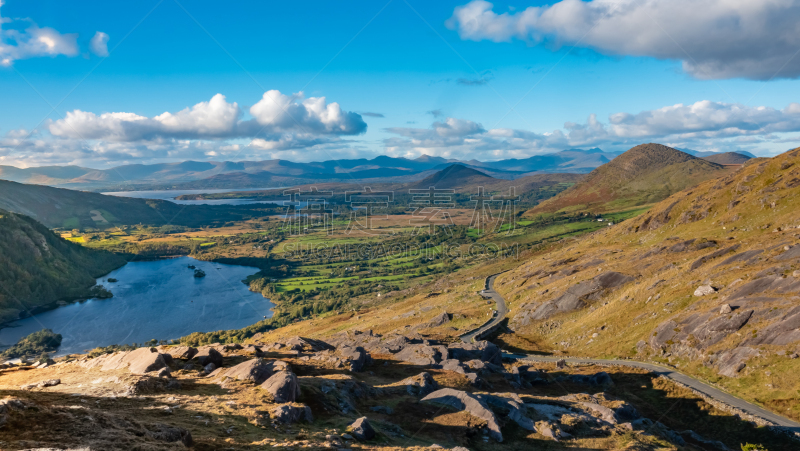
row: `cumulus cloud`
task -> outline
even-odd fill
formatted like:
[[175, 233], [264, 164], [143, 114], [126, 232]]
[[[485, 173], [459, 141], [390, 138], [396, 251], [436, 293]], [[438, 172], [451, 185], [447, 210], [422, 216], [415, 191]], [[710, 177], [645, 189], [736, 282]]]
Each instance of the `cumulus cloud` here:
[[90, 42], [90, 48], [91, 52], [98, 56], [103, 57], [107, 57], [109, 54], [108, 47], [109, 35], [103, 32], [97, 31], [93, 37]]
[[[54, 57], [60, 55], [73, 56], [78, 55], [77, 34], [63, 34], [49, 27], [41, 27], [27, 19], [22, 20], [3, 18], [0, 14], [0, 65], [9, 66], [16, 60], [46, 56]], [[4, 2], [0, 0], [0, 9]], [[23, 24], [28, 26], [21, 30]]]
[[455, 8], [453, 15], [446, 23], [449, 28], [457, 30], [462, 39], [507, 42], [517, 38], [531, 44], [544, 43], [555, 46], [574, 45], [593, 49], [607, 55], [647, 56], [662, 59], [681, 61], [685, 71], [699, 79], [745, 78], [759, 80], [800, 77], [800, 57], [794, 58], [800, 43], [800, 2], [788, 0], [735, 1], [721, 0], [563, 0], [551, 5], [529, 7], [522, 11], [498, 14], [494, 12], [492, 3], [481, 0], [475, 0]]
[[277, 91], [269, 91], [246, 112], [235, 102], [229, 102], [223, 94], [216, 94], [209, 100], [175, 112], [167, 112], [151, 117], [131, 112], [109, 112], [99, 113], [76, 110], [68, 112], [63, 118], [46, 123], [42, 131], [12, 130], [0, 139], [0, 164], [36, 165], [62, 163], [99, 165], [105, 163], [147, 162], [188, 159], [254, 158], [259, 159], [281, 157], [304, 161], [318, 157], [333, 158], [330, 153], [353, 155], [366, 151], [344, 137], [365, 132], [367, 126], [359, 114], [342, 110], [338, 103], [328, 103], [324, 97], [304, 98], [303, 94], [285, 95]]
[[166, 112], [153, 117], [147, 117], [128, 112], [115, 112], [98, 114], [77, 110], [68, 112], [64, 118], [48, 123], [48, 129], [53, 136], [67, 138], [127, 142], [168, 138], [191, 139], [256, 138], [263, 148], [269, 140], [279, 146], [281, 142], [297, 141], [292, 135], [317, 136], [331, 136], [354, 135], [365, 132], [367, 127], [360, 115], [342, 110], [338, 103], [327, 103], [325, 97], [304, 99], [301, 93], [289, 96], [272, 89], [265, 93], [260, 101], [249, 109], [252, 119], [242, 120], [243, 112], [236, 102], [229, 103], [224, 95], [216, 94], [211, 99], [174, 113]]
[[327, 103], [325, 97], [317, 97], [303, 98], [303, 92], [289, 96], [283, 94], [276, 90], [270, 90], [263, 94], [262, 99], [250, 108], [250, 113], [258, 124], [269, 129], [274, 132], [285, 131], [299, 131], [310, 133], [341, 135], [353, 135], [362, 133], [366, 131], [366, 124], [358, 113], [343, 111], [337, 102]]
[[750, 107], [740, 104], [723, 103], [704, 100], [690, 105], [679, 104], [633, 114], [627, 113], [611, 114], [605, 123], [592, 113], [584, 123], [568, 122], [560, 129], [545, 133], [503, 128], [486, 130], [472, 121], [452, 118], [435, 122], [428, 128], [391, 128], [386, 130], [395, 135], [383, 141], [388, 152], [397, 155], [412, 156], [424, 154], [463, 158], [492, 159], [525, 157], [533, 154], [557, 151], [573, 147], [589, 147], [602, 146], [610, 150], [622, 150], [646, 142], [658, 142], [679, 147], [702, 148], [708, 150], [745, 150], [752, 145], [789, 142], [782, 134], [800, 131], [800, 104], [792, 103], [782, 109], [766, 107]]
[[169, 112], [150, 118], [127, 112], [117, 112], [97, 114], [78, 110], [68, 112], [64, 118], [49, 123], [49, 131], [53, 136], [77, 139], [100, 139], [112, 141], [133, 141], [160, 138], [217, 138], [234, 136], [237, 124], [241, 111], [237, 103], [228, 103], [224, 95], [216, 94], [209, 102], [202, 102], [173, 114]]

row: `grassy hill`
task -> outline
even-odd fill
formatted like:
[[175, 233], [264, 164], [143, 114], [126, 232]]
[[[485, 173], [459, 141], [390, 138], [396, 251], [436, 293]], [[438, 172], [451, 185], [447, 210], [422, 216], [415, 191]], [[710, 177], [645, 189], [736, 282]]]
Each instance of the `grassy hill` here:
[[561, 242], [555, 250], [536, 257], [498, 279], [497, 288], [510, 303], [510, 326], [515, 333], [505, 338], [509, 344], [550, 353], [583, 356], [608, 356], [647, 359], [669, 364], [784, 415], [800, 420], [800, 375], [795, 357], [800, 349], [800, 253], [797, 230], [800, 225], [800, 148], [770, 159], [752, 159], [740, 169], [675, 194], [652, 207], [648, 213], [583, 237]]
[[168, 224], [194, 227], [220, 222], [239, 220], [270, 213], [277, 213], [281, 208], [261, 205], [230, 206], [180, 205], [167, 201], [118, 197], [80, 191], [36, 185], [30, 185], [0, 180], [0, 209], [27, 215], [49, 227], [70, 229], [75, 228], [97, 227], [104, 228], [117, 225], [130, 225], [137, 224], [162, 225]]
[[579, 183], [555, 197], [538, 205], [526, 214], [533, 215], [544, 213], [587, 211], [594, 213], [613, 211], [654, 203], [662, 200], [676, 192], [722, 174], [726, 169], [721, 165], [695, 157], [675, 149], [658, 144], [643, 144], [629, 150], [610, 162], [599, 167], [590, 173]]
[[28, 217], [0, 210], [0, 288], [0, 324], [37, 311], [55, 306], [56, 301], [91, 297], [96, 278], [125, 264], [125, 259], [109, 252], [88, 249], [60, 238], [41, 224]]

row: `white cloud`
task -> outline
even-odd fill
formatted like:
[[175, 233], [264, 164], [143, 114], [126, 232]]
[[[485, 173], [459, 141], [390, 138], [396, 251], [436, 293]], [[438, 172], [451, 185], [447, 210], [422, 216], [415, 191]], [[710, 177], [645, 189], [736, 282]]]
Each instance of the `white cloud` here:
[[243, 113], [236, 102], [229, 103], [222, 94], [217, 94], [209, 101], [200, 103], [175, 113], [166, 112], [151, 118], [128, 112], [115, 112], [98, 114], [76, 110], [67, 113], [64, 118], [49, 123], [48, 128], [53, 136], [76, 139], [104, 140], [126, 142], [169, 138], [188, 139], [217, 139], [243, 137], [258, 139], [255, 146], [265, 148], [296, 148], [297, 144], [286, 144], [290, 142], [309, 141], [323, 137], [360, 134], [366, 131], [367, 126], [360, 115], [342, 110], [337, 103], [327, 104], [324, 97], [303, 99], [302, 94], [287, 96], [274, 89], [264, 94], [261, 100], [249, 109], [253, 119], [241, 120]]
[[[605, 123], [592, 114], [585, 123], [566, 122], [562, 130], [540, 133], [511, 129], [484, 129], [474, 122], [451, 118], [443, 122], [434, 122], [430, 128], [391, 128], [386, 130], [395, 135], [384, 141], [387, 151], [393, 155], [414, 156], [422, 154], [461, 158], [492, 159], [517, 158], [575, 147], [590, 147], [601, 146], [607, 150], [623, 150], [645, 142], [658, 142], [679, 147], [713, 150], [761, 150], [766, 145], [774, 148], [776, 144], [791, 142], [799, 144], [796, 139], [786, 138], [783, 134], [800, 131], [800, 104], [792, 103], [781, 110], [768, 107], [754, 107], [703, 100], [690, 105], [679, 104], [633, 114], [627, 113], [612, 114]], [[471, 127], [451, 127], [452, 133], [442, 133], [442, 124], [459, 124], [463, 123], [476, 124]]]
[[[59, 55], [72, 56], [78, 55], [77, 34], [62, 34], [52, 28], [46, 27], [41, 28], [36, 24], [28, 20], [21, 20], [4, 18], [0, 15], [0, 65], [9, 66], [16, 60], [46, 56], [54, 57]], [[23, 31], [9, 26], [28, 22], [28, 26]], [[0, 0], [0, 9], [4, 3]]]
[[270, 90], [263, 94], [262, 99], [250, 108], [250, 113], [259, 125], [269, 128], [273, 132], [292, 130], [297, 130], [307, 133], [342, 135], [351, 135], [363, 133], [366, 129], [366, 125], [359, 114], [352, 112], [344, 112], [336, 101], [328, 104], [325, 97], [313, 97], [305, 99], [302, 92], [291, 96], [285, 95], [276, 90]]
[[93, 37], [90, 42], [90, 48], [91, 52], [98, 56], [103, 57], [107, 57], [109, 54], [108, 47], [109, 35], [101, 31], [97, 31]]
[[457, 8], [446, 24], [452, 29], [457, 29], [462, 39], [507, 42], [517, 38], [532, 44], [547, 43], [555, 46], [570, 45], [591, 48], [608, 55], [644, 56], [682, 61], [684, 70], [696, 78], [705, 79], [744, 78], [762, 80], [774, 78], [800, 78], [800, 57], [794, 57], [800, 45], [800, 2], [793, 0], [563, 0], [551, 5], [531, 7], [519, 12], [496, 14], [491, 3], [481, 0], [476, 0]]

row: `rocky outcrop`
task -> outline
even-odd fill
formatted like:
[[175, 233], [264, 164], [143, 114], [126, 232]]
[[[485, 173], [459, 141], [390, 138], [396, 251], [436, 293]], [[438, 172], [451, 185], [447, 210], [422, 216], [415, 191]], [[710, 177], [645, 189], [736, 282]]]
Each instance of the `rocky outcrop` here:
[[502, 351], [495, 345], [487, 341], [480, 341], [475, 343], [454, 343], [448, 346], [448, 354], [451, 359], [455, 359], [461, 361], [478, 360], [496, 365], [502, 365]]
[[158, 349], [160, 353], [166, 354], [175, 359], [190, 360], [196, 355], [198, 351], [196, 348], [187, 346], [159, 346]]
[[448, 348], [440, 345], [409, 344], [393, 356], [397, 359], [409, 363], [422, 366], [432, 365], [437, 364], [448, 357]]
[[167, 360], [164, 354], [157, 352], [156, 348], [143, 347], [132, 351], [122, 351], [111, 354], [107, 354], [80, 362], [81, 366], [88, 368], [98, 367], [103, 371], [109, 371], [121, 369], [128, 369], [131, 373], [142, 375], [149, 373], [153, 373], [168, 367]]
[[278, 360], [272, 361], [260, 358], [256, 358], [241, 363], [230, 368], [220, 368], [211, 373], [211, 376], [224, 378], [227, 377], [238, 380], [252, 382], [256, 384], [261, 384], [278, 371], [285, 371], [289, 370], [289, 366], [286, 362]]
[[260, 386], [272, 395], [274, 402], [281, 403], [295, 402], [300, 395], [300, 389], [298, 380], [296, 375], [289, 371], [280, 371], [272, 376]]
[[528, 325], [533, 321], [546, 319], [558, 314], [578, 310], [585, 307], [591, 303], [600, 299], [607, 294], [633, 281], [633, 277], [617, 272], [609, 271], [601, 274], [591, 279], [583, 281], [570, 287], [561, 295], [554, 299], [534, 307], [524, 305], [522, 311], [513, 318], [512, 322], [516, 327]]
[[439, 389], [439, 385], [428, 372], [423, 372], [418, 375], [407, 378], [401, 381], [398, 385], [405, 386], [406, 390], [410, 395], [417, 396], [425, 396]]
[[466, 392], [447, 388], [435, 391], [423, 398], [422, 401], [448, 406], [458, 410], [462, 410], [479, 419], [486, 422], [489, 432], [489, 436], [499, 442], [503, 442], [503, 438], [499, 423], [495, 415], [485, 402], [476, 396]]
[[425, 327], [430, 328], [438, 327], [450, 322], [451, 318], [449, 314], [444, 312], [432, 318], [432, 320], [425, 324]]
[[359, 346], [355, 347], [345, 345], [336, 349], [336, 354], [342, 357], [346, 366], [353, 372], [359, 372], [363, 371], [364, 367], [372, 362], [372, 359], [369, 353], [363, 348]]

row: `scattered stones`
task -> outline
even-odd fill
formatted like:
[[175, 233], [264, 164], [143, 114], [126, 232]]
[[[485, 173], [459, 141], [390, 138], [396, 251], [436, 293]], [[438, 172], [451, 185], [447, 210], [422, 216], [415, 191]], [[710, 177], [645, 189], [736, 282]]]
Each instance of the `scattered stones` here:
[[30, 390], [34, 388], [42, 388], [55, 386], [61, 383], [61, 379], [50, 379], [52, 380], [47, 380], [37, 383], [25, 385], [19, 387], [23, 390]]

